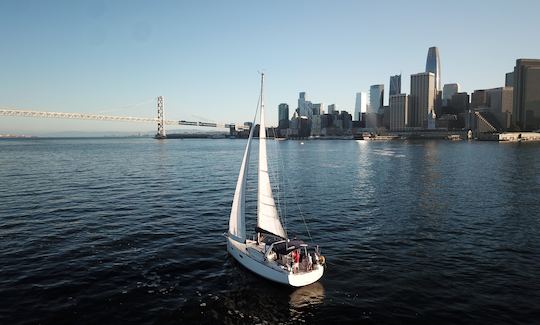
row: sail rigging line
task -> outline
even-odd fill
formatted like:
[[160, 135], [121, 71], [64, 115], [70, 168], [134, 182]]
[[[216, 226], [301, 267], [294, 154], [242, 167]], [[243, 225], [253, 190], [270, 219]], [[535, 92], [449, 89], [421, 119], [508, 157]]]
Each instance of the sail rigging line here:
[[[278, 166], [273, 168], [274, 179], [278, 180], [275, 182], [277, 189], [277, 206], [280, 212], [279, 215], [285, 232], [287, 232], [286, 209], [286, 203], [285, 192], [281, 190], [280, 185], [284, 176], [281, 156], [278, 152], [278, 142], [276, 138], [275, 128], [272, 128], [274, 138], [273, 145], [273, 150], [275, 154], [272, 156], [277, 157], [273, 160], [274, 166]], [[280, 194], [284, 198], [281, 200]], [[283, 202], [283, 204], [280, 203]]]
[[297, 206], [301, 217], [303, 221], [305, 228], [311, 243], [314, 243], [308, 226], [303, 212], [302, 211], [296, 192], [292, 187], [291, 185], [289, 193], [290, 192], [292, 192]]

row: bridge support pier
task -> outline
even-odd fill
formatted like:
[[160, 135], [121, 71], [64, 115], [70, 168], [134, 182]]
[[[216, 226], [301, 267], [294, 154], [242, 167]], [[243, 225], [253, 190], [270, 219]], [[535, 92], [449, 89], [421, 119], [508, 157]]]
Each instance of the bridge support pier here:
[[157, 133], [155, 136], [156, 139], [165, 139], [166, 137], [165, 131], [164, 128], [164, 103], [163, 98], [164, 97], [160, 96], [157, 99], [157, 108], [158, 118], [157, 116], [158, 124]]

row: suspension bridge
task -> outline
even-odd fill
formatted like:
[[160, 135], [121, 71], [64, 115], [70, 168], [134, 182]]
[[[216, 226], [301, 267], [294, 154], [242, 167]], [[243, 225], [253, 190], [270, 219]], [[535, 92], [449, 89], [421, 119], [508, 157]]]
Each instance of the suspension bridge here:
[[170, 120], [164, 119], [164, 101], [162, 95], [157, 98], [157, 117], [153, 118], [143, 117], [119, 116], [81, 113], [65, 112], [52, 112], [28, 110], [8, 109], [0, 108], [0, 116], [17, 117], [44, 118], [69, 119], [105, 121], [134, 122], [151, 123], [157, 123], [157, 132], [155, 138], [162, 139], [166, 138], [165, 125], [174, 125], [200, 127], [221, 128], [236, 128], [236, 123], [218, 123], [197, 121], [177, 120]]

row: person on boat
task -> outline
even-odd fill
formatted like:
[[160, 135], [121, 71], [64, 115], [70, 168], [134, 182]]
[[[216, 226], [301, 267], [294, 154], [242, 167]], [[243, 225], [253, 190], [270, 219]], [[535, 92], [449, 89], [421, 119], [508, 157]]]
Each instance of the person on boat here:
[[300, 254], [298, 250], [294, 250], [293, 253], [293, 262], [294, 260], [293, 269], [293, 273], [297, 273], [299, 271], [300, 259]]
[[308, 254], [308, 263], [307, 270], [310, 271], [312, 270], [313, 262], [313, 260], [311, 254]]

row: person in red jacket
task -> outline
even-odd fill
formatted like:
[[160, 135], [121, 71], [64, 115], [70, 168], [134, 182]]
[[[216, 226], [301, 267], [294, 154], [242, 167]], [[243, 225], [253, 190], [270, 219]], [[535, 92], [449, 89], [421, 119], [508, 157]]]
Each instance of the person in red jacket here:
[[293, 273], [294, 273], [298, 272], [299, 268], [300, 256], [300, 254], [298, 250], [294, 250], [292, 253], [293, 263], [294, 261], [293, 268]]

